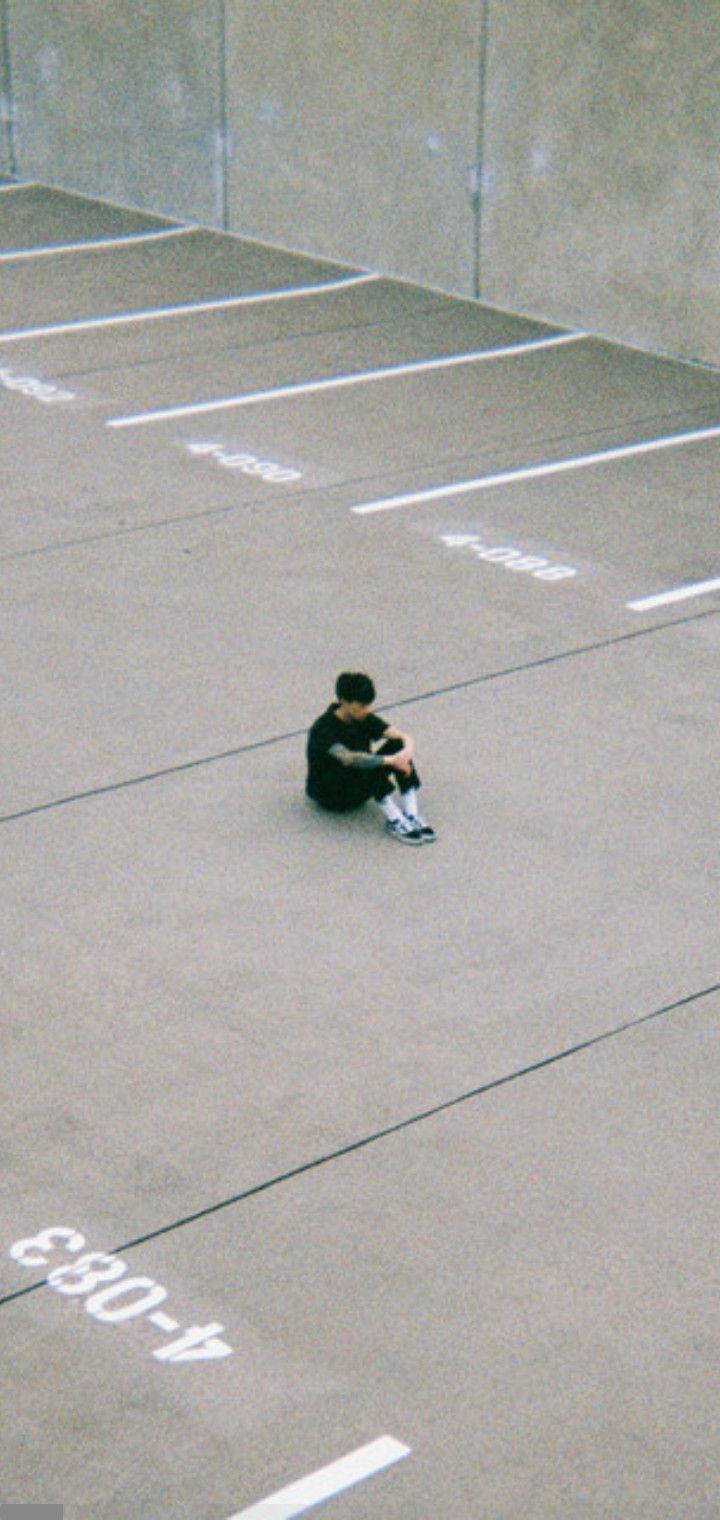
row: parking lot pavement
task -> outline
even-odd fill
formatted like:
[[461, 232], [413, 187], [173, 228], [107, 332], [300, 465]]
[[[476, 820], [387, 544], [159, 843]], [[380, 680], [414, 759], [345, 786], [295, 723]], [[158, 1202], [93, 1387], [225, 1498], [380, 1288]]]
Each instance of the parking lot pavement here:
[[[0, 1439], [0, 1500], [64, 1503], [66, 1520], [267, 1520], [317, 1509], [351, 1520], [472, 1515], [473, 1520], [710, 1520], [717, 1483], [711, 1434], [715, 1161], [712, 1100], [718, 997], [715, 749], [720, 575], [714, 517], [720, 422], [718, 375], [338, 266], [33, 186], [0, 195], [0, 251], [38, 253], [0, 261], [0, 410], [7, 440], [0, 556], [6, 727], [2, 777], [5, 1166], [0, 1184], [2, 1387], [9, 1416]], [[370, 670], [383, 714], [417, 737], [425, 807], [440, 836], [431, 850], [399, 852], [370, 807], [353, 819], [324, 816], [303, 797], [305, 733], [343, 667]]]
[[[399, 1520], [411, 1513], [566, 1516], [711, 1514], [716, 1483], [711, 1423], [718, 1382], [710, 1345], [716, 1310], [705, 1246], [717, 1206], [708, 1171], [714, 1099], [716, 996], [425, 1121], [126, 1252], [126, 1285], [87, 1283], [75, 1240], [53, 1241], [56, 1280], [3, 1312], [12, 1364], [7, 1439], [18, 1491], [35, 1500], [62, 1495], [68, 1513], [108, 1520], [160, 1514], [230, 1516], [387, 1432], [409, 1450], [408, 1459], [335, 1499], [336, 1513], [363, 1520], [378, 1514]], [[179, 1347], [189, 1321], [195, 1326], [194, 1364]], [[88, 1227], [87, 1246], [107, 1249], [108, 1238]], [[33, 1453], [42, 1440], [42, 1473]]]

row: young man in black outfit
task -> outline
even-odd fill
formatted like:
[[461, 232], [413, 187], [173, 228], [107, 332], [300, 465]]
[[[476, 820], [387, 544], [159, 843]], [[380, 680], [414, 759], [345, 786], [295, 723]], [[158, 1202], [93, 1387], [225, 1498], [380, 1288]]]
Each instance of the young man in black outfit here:
[[[411, 737], [390, 725], [372, 711], [375, 689], [371, 679], [363, 673], [343, 672], [336, 682], [336, 701], [314, 722], [309, 732], [307, 746], [308, 770], [306, 789], [308, 796], [327, 809], [339, 812], [352, 810], [374, 797], [385, 815], [387, 832], [400, 842], [417, 845], [433, 841], [436, 833], [419, 814], [417, 795], [421, 783], [414, 766], [414, 745]], [[398, 787], [399, 805], [391, 795]]]

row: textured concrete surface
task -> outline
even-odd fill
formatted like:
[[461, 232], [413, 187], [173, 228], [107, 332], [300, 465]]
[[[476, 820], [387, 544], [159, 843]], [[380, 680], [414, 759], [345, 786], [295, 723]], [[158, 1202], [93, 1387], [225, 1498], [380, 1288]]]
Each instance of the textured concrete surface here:
[[61, 0], [7, 0], [13, 80], [16, 158], [22, 176], [102, 195], [110, 200], [208, 224], [222, 223], [223, 204], [218, 13], [215, 5], [198, 5], [192, 0], [145, 0], [141, 5], [132, 0], [77, 0], [69, 7]]
[[[447, 354], [538, 340], [539, 326], [390, 280], [249, 307], [0, 345], [3, 519], [0, 552], [5, 739], [0, 780], [3, 1161], [0, 1188], [0, 1500], [65, 1504], [65, 1520], [223, 1520], [387, 1431], [412, 1449], [405, 1462], [327, 1504], [340, 1519], [714, 1520], [719, 1472], [712, 1420], [717, 1401], [717, 857], [718, 593], [638, 616], [629, 599], [719, 573], [712, 500], [720, 439], [360, 519], [349, 508], [363, 498], [688, 430], [718, 416], [718, 376], [594, 341], [117, 431], [104, 426], [116, 413]], [[60, 257], [0, 264], [3, 329], [154, 303], [316, 283], [337, 270], [216, 233]], [[344, 664], [371, 668], [384, 712], [417, 738], [427, 809], [440, 834], [432, 849], [399, 850], [370, 808], [353, 819], [322, 816], [303, 797], [305, 730]], [[98, 1302], [76, 1275], [43, 1285], [46, 1272], [74, 1261], [63, 1242], [24, 1267], [9, 1247], [56, 1225], [82, 1232], [85, 1252], [116, 1252], [135, 1281], [126, 1296]], [[482, 557], [453, 533], [574, 567], [575, 577], [551, 583]], [[153, 1357], [183, 1329], [211, 1324], [233, 1355], [177, 1365]], [[301, 479], [274, 484], [187, 449], [198, 442], [299, 468]], [[77, 239], [81, 201], [36, 197], [38, 245], [52, 224]], [[16, 194], [0, 197], [0, 246], [17, 226]], [[146, 1291], [161, 1295], [173, 1328], [150, 1320]], [[88, 231], [100, 227], [104, 209], [86, 203]]]
[[474, 267], [474, 190], [478, 140], [478, 65], [481, 7], [454, 0], [439, 7], [434, 0], [368, 0], [360, 7], [352, 0], [298, 0], [290, 7], [281, 0], [242, 0], [227, 7], [228, 124], [233, 146], [229, 167], [230, 224], [248, 233], [290, 246], [310, 248], [360, 265], [471, 293]]
[[[265, 253], [255, 245], [231, 242], [208, 230], [194, 228], [174, 236], [124, 246], [83, 250], [77, 256], [47, 259], [42, 265], [32, 259], [7, 262], [4, 299], [0, 295], [0, 320], [4, 332], [17, 332], [23, 328], [44, 326], [67, 319], [68, 312], [77, 320], [250, 294], [261, 289], [280, 290], [292, 284], [315, 284], [342, 278], [347, 272], [334, 266], [268, 249]], [[118, 236], [128, 230], [124, 220], [115, 228]], [[6, 198], [14, 205], [17, 196], [14, 192]], [[29, 188], [22, 196], [34, 194]], [[158, 230], [157, 221], [149, 229]]]
[[[6, 0], [18, 173], [208, 225], [226, 225], [280, 245], [417, 280], [562, 325], [582, 328], [644, 347], [720, 364], [716, 291], [720, 275], [720, 171], [718, 167], [720, 18], [715, 0], [596, 1], [509, 0], [396, 0], [391, 7], [378, 0], [216, 0], [203, 7], [186, 0], [120, 0], [110, 7], [98, 0]], [[0, 170], [9, 166], [9, 131], [0, 134]]]
[[481, 252], [482, 297], [572, 326], [578, 325], [648, 347], [720, 363], [720, 319], [716, 294], [720, 278], [720, 167], [716, 150], [720, 128], [720, 99], [716, 86], [720, 53], [720, 13], [714, 3], [651, 1], [630, 5], [584, 0], [569, 6], [558, 0], [529, 4], [491, 4], [486, 81]]
[[[5, 1311], [7, 1345], [15, 1371], [14, 1421], [4, 1434], [17, 1474], [16, 1490], [36, 1499], [64, 1492], [69, 1516], [145, 1520], [151, 1515], [226, 1517], [386, 1429], [413, 1447], [408, 1461], [326, 1506], [342, 1520], [406, 1520], [413, 1515], [602, 1520], [711, 1520], [716, 1508], [717, 1474], [713, 1415], [719, 1391], [713, 1348], [718, 1309], [705, 1247], [717, 1225], [717, 1201], [711, 1177], [717, 1070], [716, 1022], [710, 1002], [518, 1082], [128, 1253], [129, 1269], [162, 1282], [177, 1315], [229, 1321], [235, 1356], [204, 1367], [162, 1366], [151, 1358], [163, 1335], [141, 1322], [112, 1326], [92, 1322], [78, 1301], [43, 1289]], [[85, 1459], [77, 1461], [78, 1419], [87, 1411]], [[48, 1363], [67, 1369], [61, 1400]], [[46, 1459], [41, 1477], [31, 1452], [39, 1440]]]
[[[2, 1079], [13, 1116], [5, 1146], [3, 1217], [56, 1217], [60, 1187], [64, 1222], [92, 1217], [104, 1239], [132, 1238], [465, 1090], [492, 1081], [713, 981], [716, 962], [712, 849], [712, 768], [706, 724], [687, 722], [710, 699], [717, 640], [695, 645], [682, 627], [658, 637], [659, 650], [631, 643], [387, 711], [414, 731], [426, 763], [427, 807], [442, 836], [438, 850], [394, 852], [371, 813], [343, 823], [317, 815], [302, 798], [303, 736], [283, 738], [198, 768], [130, 788], [119, 773], [117, 790], [4, 824], [4, 985], [11, 1015]], [[159, 641], [144, 628], [146, 696], [173, 726], [169, 682], [152, 674]], [[229, 719], [254, 678], [237, 640], [237, 689], [224, 682]], [[106, 687], [88, 650], [85, 679], [108, 704], [119, 705], [120, 685], [107, 668]], [[108, 740], [97, 723], [94, 744], [97, 781]], [[3, 1291], [17, 1287], [17, 1267], [3, 1255]], [[198, 675], [185, 672], [185, 697], [200, 706]], [[311, 689], [313, 670], [297, 664], [293, 684]], [[398, 895], [412, 901], [412, 923], [394, 913]], [[94, 717], [75, 702], [74, 721], [88, 732]], [[372, 968], [352, 987], [360, 947]], [[258, 643], [265, 631], [245, 600], [247, 620]], [[287, 691], [281, 656], [275, 658], [275, 686]], [[62, 745], [63, 733], [48, 702], [48, 723]], [[274, 739], [257, 718], [254, 742]], [[54, 678], [68, 688], [69, 660]], [[437, 754], [450, 751], [438, 777]]]
[[6, 0], [0, 2], [0, 175], [13, 173], [15, 165], [13, 146], [12, 115], [12, 86]]
[[[33, 184], [18, 186], [6, 195], [2, 209], [2, 253], [8, 254], [66, 243], [108, 239], [166, 230], [176, 224], [146, 212], [138, 212], [91, 200], [83, 196]], [[26, 289], [15, 292], [14, 281], [23, 279], [22, 265], [17, 263], [10, 274], [6, 313], [9, 326], [26, 317], [30, 308], [31, 292], [45, 285], [49, 272], [40, 277], [36, 263], [24, 266]], [[71, 272], [65, 266], [55, 265], [59, 282]]]

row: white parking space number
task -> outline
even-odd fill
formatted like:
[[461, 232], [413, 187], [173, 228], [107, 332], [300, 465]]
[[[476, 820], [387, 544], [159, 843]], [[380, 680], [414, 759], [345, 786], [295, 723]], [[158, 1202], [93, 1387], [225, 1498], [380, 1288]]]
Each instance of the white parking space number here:
[[577, 570], [568, 566], [551, 564], [548, 560], [540, 556], [527, 554], [518, 548], [506, 546], [491, 547], [483, 544], [478, 535], [469, 533], [441, 534], [440, 541], [450, 548], [467, 548], [473, 551], [479, 559], [490, 563], [501, 564], [507, 569], [531, 574], [534, 578], [548, 582], [558, 582], [577, 576]]
[[246, 475], [258, 478], [270, 484], [285, 484], [302, 478], [302, 472], [270, 461], [263, 461], [247, 451], [228, 451], [222, 444], [215, 442], [190, 442], [185, 445], [189, 453], [195, 457], [212, 458], [221, 466], [230, 470], [237, 470]]
[[6, 389], [17, 391], [30, 398], [46, 404], [61, 403], [75, 399], [75, 393], [49, 382], [42, 381], [34, 377], [17, 374], [9, 368], [0, 368], [0, 382]]
[[[147, 1276], [126, 1277], [127, 1265], [119, 1257], [101, 1252], [88, 1252], [69, 1262], [55, 1267], [48, 1273], [47, 1283], [60, 1294], [70, 1297], [85, 1296], [85, 1309], [90, 1316], [101, 1323], [115, 1325], [146, 1315], [150, 1323], [167, 1334], [181, 1329], [179, 1323], [163, 1312], [155, 1312], [167, 1297], [166, 1289]], [[225, 1330], [221, 1324], [211, 1323], [204, 1326], [192, 1325], [175, 1339], [151, 1353], [157, 1361], [176, 1364], [222, 1359], [232, 1354], [232, 1347], [217, 1337]], [[28, 1268], [47, 1265], [49, 1256], [59, 1249], [71, 1254], [82, 1251], [86, 1243], [83, 1235], [67, 1226], [45, 1228], [35, 1236], [17, 1241], [10, 1247], [9, 1254], [13, 1260]]]

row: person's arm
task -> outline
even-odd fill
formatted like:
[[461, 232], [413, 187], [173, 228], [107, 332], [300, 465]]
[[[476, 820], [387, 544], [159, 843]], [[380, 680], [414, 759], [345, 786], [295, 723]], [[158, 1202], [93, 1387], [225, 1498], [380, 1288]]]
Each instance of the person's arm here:
[[366, 752], [354, 751], [349, 749], [341, 743], [337, 742], [331, 746], [327, 752], [344, 766], [362, 769], [378, 769], [391, 763], [386, 757]]
[[411, 770], [414, 759], [414, 739], [408, 734], [392, 726], [388, 726], [382, 735], [382, 739], [397, 740], [402, 744], [403, 748], [388, 758], [388, 764], [406, 772]]

